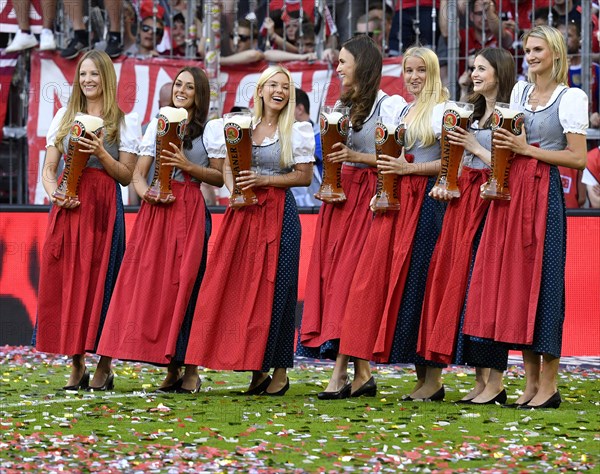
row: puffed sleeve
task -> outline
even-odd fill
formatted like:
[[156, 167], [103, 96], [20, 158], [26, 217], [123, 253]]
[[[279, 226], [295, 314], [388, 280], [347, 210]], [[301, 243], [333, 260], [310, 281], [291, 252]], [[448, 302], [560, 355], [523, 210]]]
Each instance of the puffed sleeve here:
[[134, 112], [126, 115], [120, 129], [120, 142], [119, 151], [138, 154], [140, 140], [142, 136], [141, 126], [138, 113]]
[[435, 105], [432, 111], [432, 126], [434, 133], [435, 137], [439, 140], [441, 138], [443, 117], [445, 108], [445, 103], [441, 103], [436, 105]]
[[148, 126], [139, 146], [139, 156], [150, 156], [154, 158], [155, 154], [156, 144], [156, 136], [158, 119], [155, 116], [148, 125]]
[[383, 116], [395, 117], [398, 118], [403, 110], [407, 104], [406, 100], [400, 95], [392, 95], [382, 101], [380, 109], [380, 115]]
[[524, 92], [526, 88], [529, 83], [521, 80], [515, 84], [511, 93], [510, 105], [511, 109], [521, 110], [521, 100]]
[[294, 163], [311, 163], [315, 161], [314, 155], [315, 149], [315, 140], [313, 127], [310, 122], [305, 121], [303, 122], [296, 122], [293, 124], [292, 139], [292, 144]]
[[206, 123], [203, 135], [203, 142], [209, 158], [217, 158], [222, 159], [227, 156], [226, 144], [223, 129], [224, 124], [222, 118], [211, 120]]
[[563, 128], [563, 133], [572, 133], [586, 135], [589, 121], [588, 114], [588, 96], [584, 91], [578, 88], [569, 88], [564, 94], [559, 105], [559, 119]]
[[66, 111], [66, 107], [63, 107], [58, 110], [56, 114], [52, 120], [47, 133], [46, 138], [46, 148], [52, 146], [56, 146], [55, 142], [60, 123]]

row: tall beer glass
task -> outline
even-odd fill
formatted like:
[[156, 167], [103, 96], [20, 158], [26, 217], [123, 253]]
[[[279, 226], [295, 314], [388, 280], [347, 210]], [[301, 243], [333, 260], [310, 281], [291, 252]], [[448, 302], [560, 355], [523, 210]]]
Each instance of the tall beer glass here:
[[60, 182], [57, 188], [53, 193], [53, 197], [62, 201], [68, 198], [79, 200], [77, 192], [80, 180], [84, 169], [91, 155], [80, 151], [80, 138], [85, 137], [90, 138], [91, 133], [99, 137], [103, 126], [103, 122], [102, 118], [80, 113], [77, 113], [71, 128], [64, 171]]
[[[375, 146], [377, 158], [382, 154], [397, 157], [401, 155], [404, 145], [404, 136], [406, 131], [406, 127], [404, 123], [398, 123], [397, 117], [379, 116], [376, 124], [375, 133]], [[391, 174], [384, 174], [378, 169], [377, 182], [377, 192], [373, 206], [374, 212], [381, 212], [389, 210], [400, 210], [397, 185], [399, 176], [395, 173]]]
[[252, 152], [252, 140], [251, 136], [252, 124], [252, 118], [250, 112], [237, 112], [224, 114], [224, 129], [225, 139], [230, 167], [232, 171], [234, 189], [229, 199], [229, 204], [233, 209], [255, 204], [258, 202], [256, 195], [252, 189], [242, 190], [236, 181], [239, 176], [241, 171], [246, 171], [251, 169]]
[[184, 108], [167, 107], [163, 107], [159, 110], [157, 127], [154, 176], [146, 195], [160, 202], [168, 202], [174, 200], [171, 184], [174, 168], [172, 165], [163, 164], [161, 154], [163, 150], [173, 151], [169, 143], [173, 143], [181, 149], [187, 123], [188, 114]]
[[460, 197], [460, 191], [458, 187], [458, 172], [464, 149], [462, 146], [450, 144], [447, 133], [454, 130], [458, 127], [468, 130], [471, 117], [473, 113], [473, 104], [451, 101], [446, 103], [446, 107], [443, 116], [441, 146], [442, 146], [441, 163], [441, 169], [434, 187], [447, 191], [453, 198]]
[[320, 122], [323, 164], [323, 179], [319, 191], [315, 194], [315, 198], [325, 202], [344, 202], [346, 198], [341, 182], [341, 171], [342, 163], [335, 163], [329, 162], [326, 158], [328, 154], [338, 150], [332, 147], [337, 143], [346, 144], [349, 126], [349, 107], [336, 107], [324, 106], [320, 115]]
[[496, 148], [493, 142], [495, 130], [502, 128], [516, 135], [520, 135], [522, 125], [524, 121], [524, 114], [518, 110], [511, 109], [509, 104], [497, 102], [493, 113], [491, 122], [492, 134], [491, 165], [492, 169], [488, 182], [484, 184], [480, 196], [484, 199], [510, 200], [510, 194], [508, 186], [509, 171], [513, 154], [512, 150], [506, 149]]

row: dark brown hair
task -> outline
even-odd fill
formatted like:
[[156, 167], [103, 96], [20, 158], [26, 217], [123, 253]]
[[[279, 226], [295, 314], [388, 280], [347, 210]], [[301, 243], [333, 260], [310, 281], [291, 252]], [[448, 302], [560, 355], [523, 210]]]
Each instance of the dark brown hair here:
[[189, 72], [192, 76], [194, 80], [195, 91], [194, 102], [190, 113], [188, 117], [188, 124], [186, 128], [186, 133], [183, 141], [184, 149], [191, 149], [193, 140], [203, 133], [208, 114], [210, 102], [210, 88], [207, 76], [202, 69], [195, 67], [185, 67], [177, 72], [171, 91], [171, 106], [174, 106], [172, 97], [174, 84], [178, 77], [184, 72]]

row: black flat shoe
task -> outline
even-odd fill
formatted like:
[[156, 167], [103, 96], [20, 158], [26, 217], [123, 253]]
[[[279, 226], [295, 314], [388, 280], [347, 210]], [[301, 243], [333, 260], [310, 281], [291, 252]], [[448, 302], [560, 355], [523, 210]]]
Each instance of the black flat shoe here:
[[273, 393], [269, 392], [265, 389], [261, 394], [261, 395], [268, 396], [283, 396], [288, 391], [290, 387], [289, 379], [288, 377], [286, 383], [283, 388], [278, 391]]
[[64, 390], [76, 391], [80, 389], [87, 389], [89, 385], [89, 383], [90, 375], [86, 367], [81, 378], [77, 384], [63, 387], [61, 388]]
[[[442, 386], [439, 390], [429, 397], [427, 398], [414, 398], [410, 396], [407, 396], [403, 397], [404, 402], [405, 401], [420, 401], [427, 402], [438, 401], [442, 401], [445, 397], [445, 388], [443, 384]], [[471, 403], [470, 400], [469, 403]]]
[[454, 403], [461, 404], [474, 404], [473, 399], [469, 399], [467, 400], [459, 400]]
[[105, 382], [102, 386], [98, 387], [88, 386], [87, 390], [90, 391], [105, 391], [112, 390], [114, 387], [114, 374], [112, 371], [108, 376]]
[[376, 396], [377, 386], [373, 376], [359, 388], [355, 391], [350, 394], [351, 397], [369, 396], [372, 397]]
[[506, 403], [507, 399], [507, 393], [505, 389], [502, 390], [502, 391], [498, 393], [495, 397], [485, 402], [479, 402], [471, 401], [470, 403], [474, 405], [490, 405], [495, 404], [497, 403], [502, 405]]
[[177, 380], [173, 384], [161, 387], [160, 387], [154, 390], [154, 393], [174, 393], [178, 391], [181, 387], [183, 383], [183, 377], [181, 377]]
[[556, 391], [550, 398], [543, 403], [539, 405], [534, 406], [527, 404], [522, 405], [517, 408], [519, 409], [527, 410], [538, 409], [545, 409], [547, 408], [558, 409], [562, 401], [559, 391]]
[[199, 392], [202, 384], [200, 379], [202, 378], [198, 377], [195, 388], [193, 389], [186, 389], [182, 387], [179, 387], [176, 391], [176, 393], [185, 394], [194, 394]]
[[351, 394], [351, 383], [347, 382], [340, 390], [336, 391], [322, 391], [317, 394], [318, 399], [322, 400], [326, 400], [341, 399], [349, 398]]
[[269, 375], [258, 385], [255, 387], [244, 392], [241, 392], [242, 395], [259, 395], [263, 393], [269, 385], [272, 379], [273, 378]]

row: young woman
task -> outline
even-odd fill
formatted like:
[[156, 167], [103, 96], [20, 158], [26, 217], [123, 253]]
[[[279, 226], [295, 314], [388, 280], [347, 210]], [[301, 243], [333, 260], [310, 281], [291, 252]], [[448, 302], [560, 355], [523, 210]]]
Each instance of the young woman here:
[[[288, 187], [307, 186], [312, 180], [314, 156], [314, 134], [310, 122], [294, 122], [295, 88], [289, 71], [281, 66], [271, 66], [260, 75], [254, 95], [253, 162], [252, 171], [243, 171], [236, 183], [244, 189], [254, 189], [259, 203], [234, 210], [230, 207], [226, 212], [207, 270], [211, 278], [204, 281], [200, 291], [186, 357], [186, 363], [224, 370], [252, 370], [253, 375], [247, 394], [284, 395], [290, 386], [286, 369], [293, 366], [294, 323], [297, 292], [300, 240], [300, 223], [294, 198]], [[229, 189], [233, 189], [231, 170], [226, 161], [225, 182]], [[268, 373], [271, 368], [275, 369], [272, 377]]]
[[507, 50], [496, 48], [486, 48], [476, 54], [471, 78], [474, 92], [466, 99], [475, 106], [470, 131], [459, 127], [447, 131], [450, 143], [464, 148], [462, 171], [458, 181], [461, 197], [452, 201], [448, 192], [437, 188], [432, 189], [432, 198], [449, 201], [445, 214], [442, 229], [430, 264], [418, 342], [418, 354], [426, 359], [442, 363], [465, 364], [476, 366], [476, 385], [460, 402], [485, 403], [506, 402], [506, 394], [502, 382], [503, 373], [506, 368], [508, 351], [501, 345], [480, 340], [474, 340], [460, 333], [468, 285], [468, 280], [485, 220], [489, 202], [480, 198], [480, 187], [488, 180], [491, 161], [491, 122], [496, 102], [509, 102], [515, 79], [514, 59]]
[[[401, 96], [390, 97], [378, 89], [381, 80], [382, 56], [375, 42], [366, 35], [359, 35], [347, 41], [340, 52], [337, 70], [342, 82], [342, 93], [339, 104], [350, 107], [350, 129], [347, 146], [339, 144], [338, 149], [323, 159], [342, 163], [342, 184], [347, 200], [340, 203], [324, 203], [320, 210], [308, 273], [298, 355], [316, 358], [336, 359], [336, 365], [328, 386], [318, 396], [322, 399], [337, 398], [349, 391], [347, 371], [348, 356], [338, 354], [341, 326], [353, 277], [372, 221], [372, 213], [369, 208], [369, 202], [376, 190], [376, 163], [374, 135], [378, 115], [398, 117], [406, 102]], [[357, 366], [364, 365], [364, 361], [358, 361]]]
[[561, 182], [557, 166], [584, 169], [586, 161], [586, 137], [588, 101], [584, 91], [566, 86], [568, 66], [564, 39], [558, 30], [547, 26], [538, 26], [527, 32], [523, 41], [526, 58], [529, 65], [528, 82], [520, 81], [514, 86], [510, 107], [522, 109], [525, 115], [524, 133], [517, 135], [499, 130], [494, 140], [494, 146], [510, 149], [515, 153], [509, 176], [510, 201], [491, 203], [474, 266], [465, 316], [464, 332], [469, 335], [487, 338], [522, 348], [527, 386], [515, 403], [523, 408], [557, 408], [561, 402], [556, 380], [560, 360], [564, 314], [564, 274], [566, 254], [566, 218]]
[[[47, 152], [42, 175], [43, 185], [52, 203], [46, 239], [41, 256], [37, 322], [34, 343], [38, 351], [72, 355], [72, 370], [66, 389], [88, 388], [89, 374], [85, 366], [85, 353], [95, 351], [123, 254], [125, 242], [123, 208], [119, 184], [126, 185], [131, 181], [141, 129], [136, 114], [125, 115], [118, 106], [116, 97], [117, 83], [113, 63], [104, 52], [93, 50], [83, 55], [77, 66], [72, 94], [67, 105], [59, 110], [50, 125], [47, 137]], [[103, 118], [105, 128], [100, 136], [80, 137], [81, 151], [90, 155], [78, 188], [78, 199], [58, 200], [52, 195], [57, 188], [57, 170], [62, 155], [66, 153], [74, 119], [78, 112]]]
[[189, 393], [199, 390], [200, 380], [196, 366], [188, 365], [182, 377], [179, 370], [183, 364], [193, 314], [201, 281], [204, 275], [211, 221], [200, 187], [202, 182], [217, 186], [223, 185], [222, 164], [225, 151], [222, 145], [222, 128], [219, 121], [207, 121], [210, 91], [208, 80], [204, 72], [197, 67], [186, 67], [178, 72], [173, 83], [171, 93], [171, 106], [186, 109], [188, 118], [182, 149], [172, 143], [164, 147], [161, 158], [163, 164], [172, 164], [175, 168], [172, 184], [174, 202], [160, 202], [150, 194], [146, 177], [156, 155], [157, 117], [150, 122], [140, 148], [140, 156], [134, 174], [134, 186], [143, 202], [134, 226], [122, 268], [107, 315], [103, 335], [99, 342], [98, 353], [103, 355], [95, 375], [101, 387], [112, 381], [111, 358], [140, 361], [167, 366], [167, 376], [158, 390]]
[[384, 363], [416, 363], [419, 382], [411, 397], [426, 399], [440, 397], [439, 386], [427, 393], [424, 379], [425, 366], [431, 364], [416, 357], [416, 347], [427, 269], [440, 228], [443, 215], [443, 205], [428, 196], [440, 168], [441, 147], [439, 143], [444, 105], [449, 93], [441, 85], [438, 59], [434, 52], [425, 47], [414, 47], [407, 50], [403, 59], [403, 74], [406, 88], [416, 98], [400, 114], [406, 125], [405, 146], [400, 157], [380, 155], [377, 164], [384, 174], [395, 173], [401, 176], [397, 183], [401, 208], [398, 212], [390, 211], [375, 216], [353, 280], [343, 323], [340, 342], [340, 353], [363, 360], [359, 370], [355, 371], [350, 396], [372, 395], [376, 394], [376, 384], [370, 370], [369, 360]]

